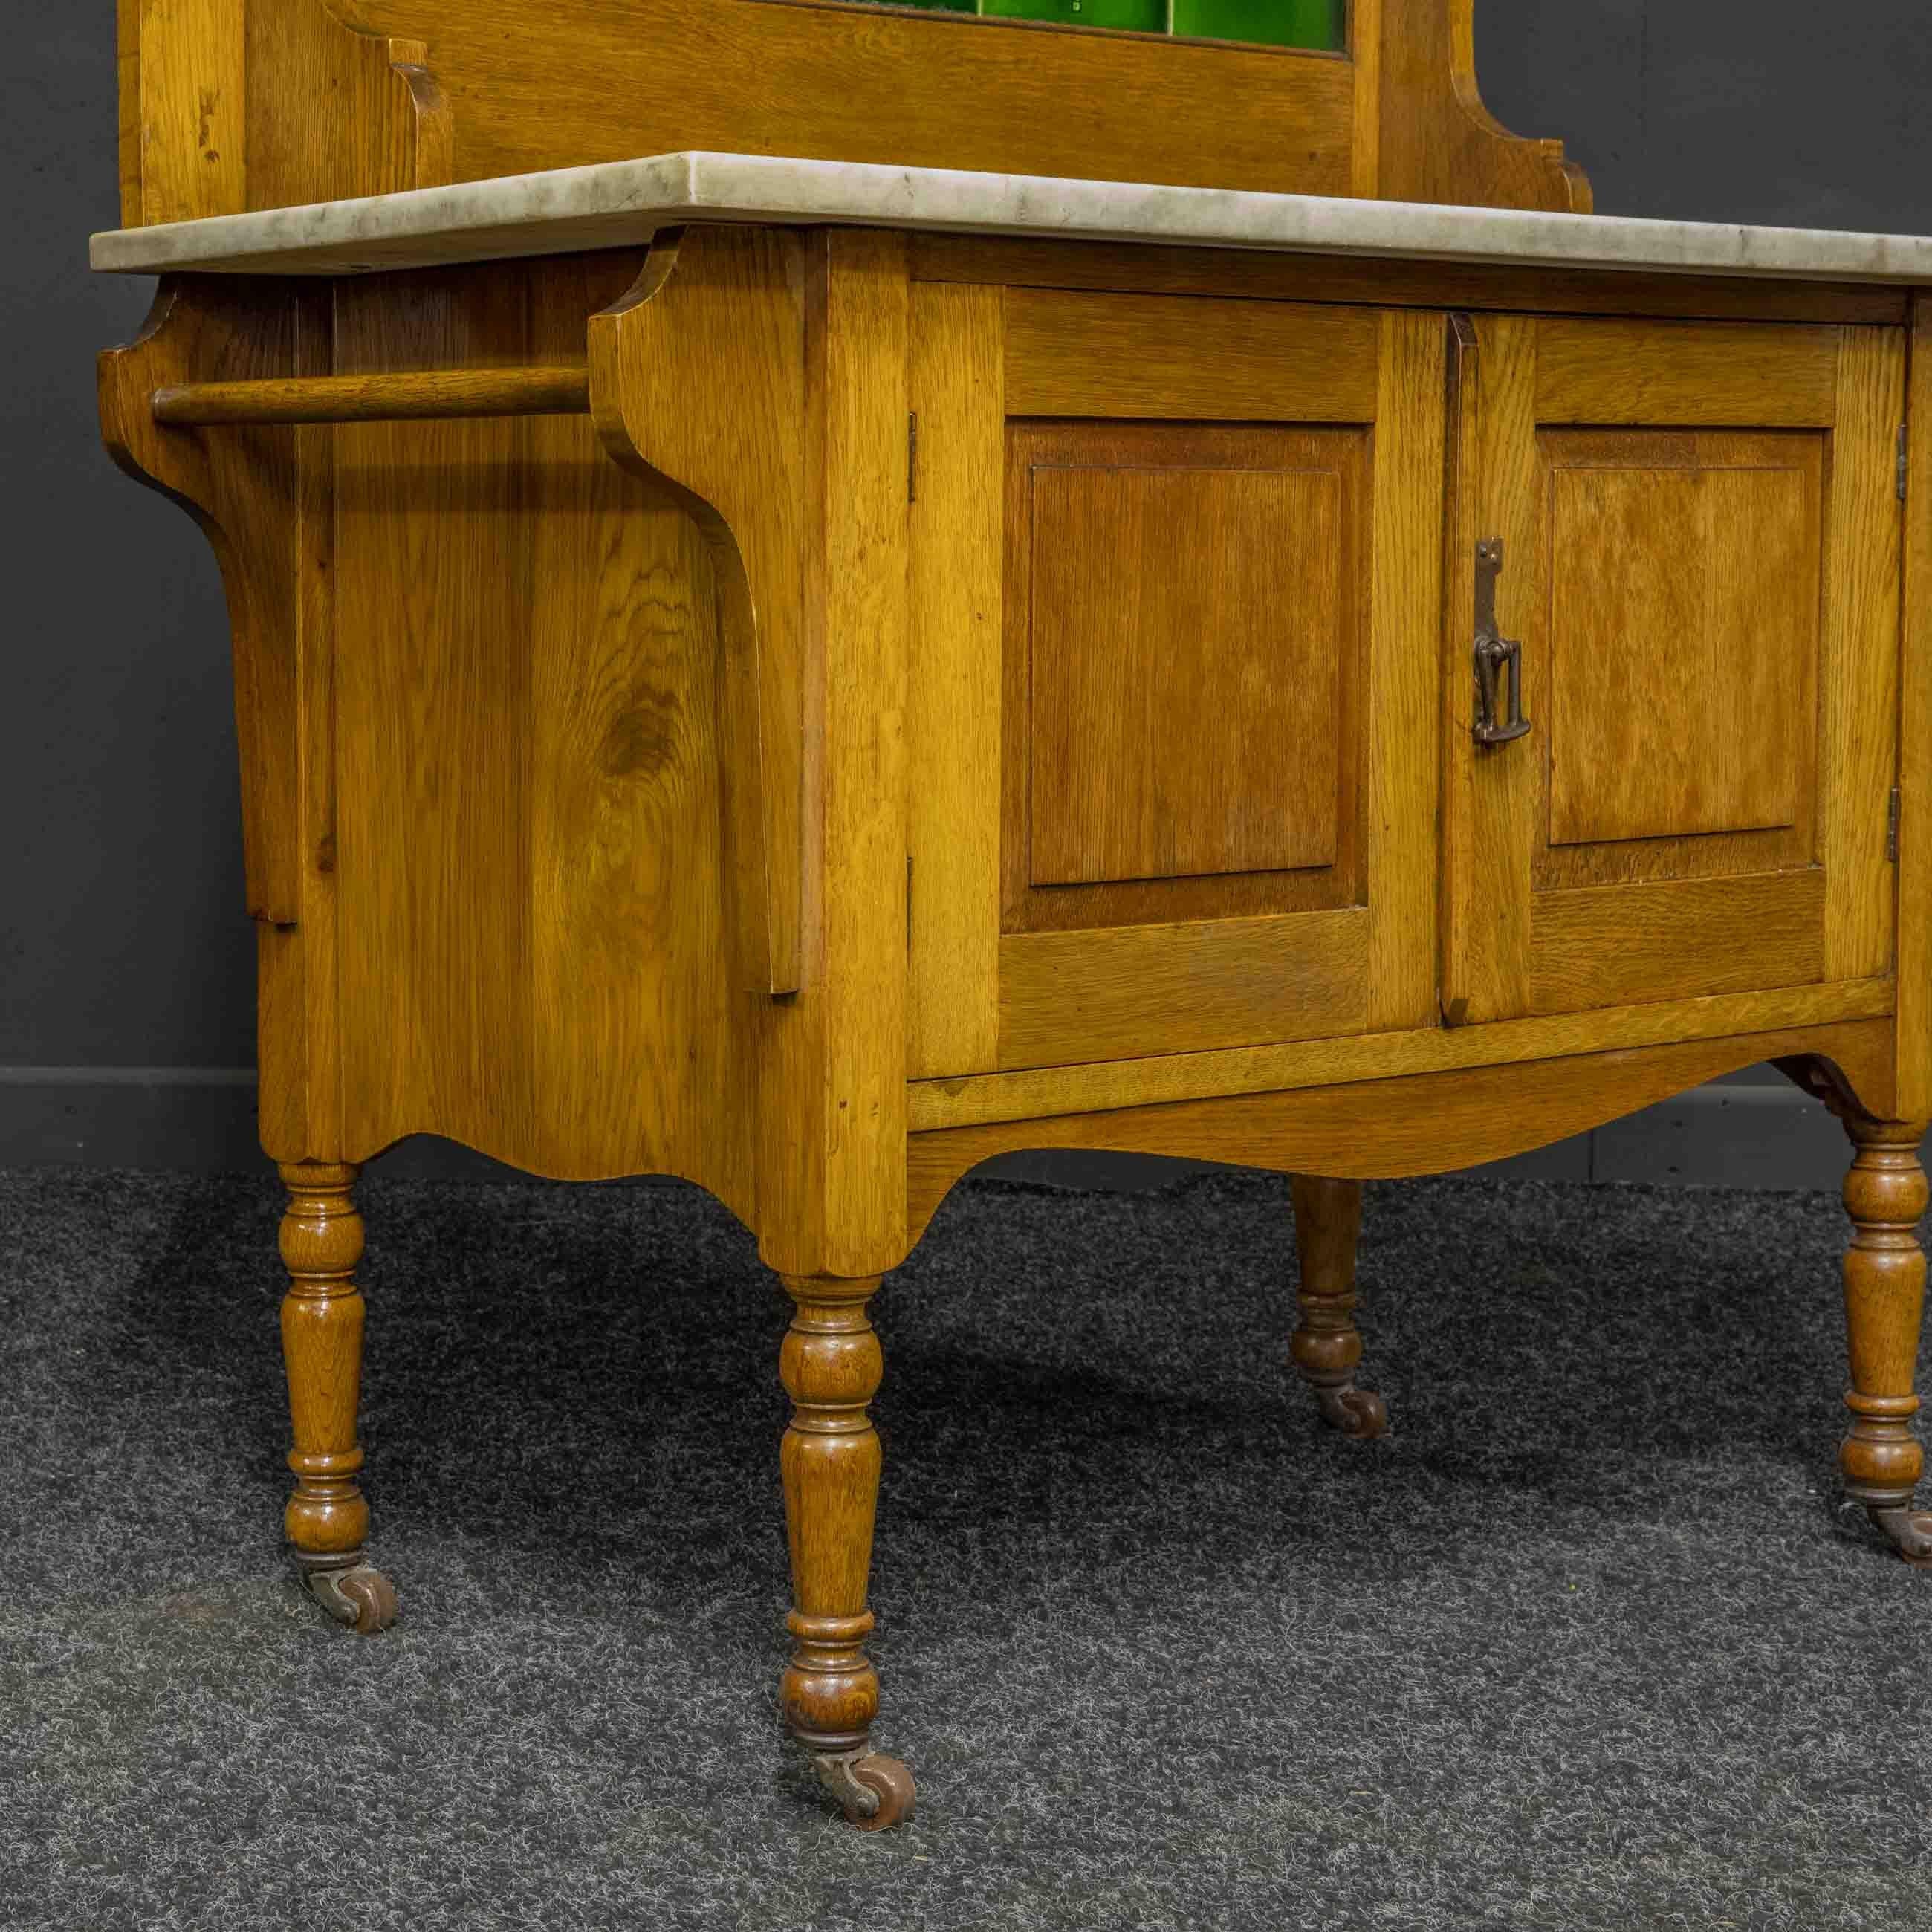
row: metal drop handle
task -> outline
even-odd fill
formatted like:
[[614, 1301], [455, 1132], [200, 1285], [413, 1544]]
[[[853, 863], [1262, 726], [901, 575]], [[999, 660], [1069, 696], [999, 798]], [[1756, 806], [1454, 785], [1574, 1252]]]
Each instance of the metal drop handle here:
[[[1504, 562], [1504, 544], [1499, 538], [1479, 541], [1476, 550], [1476, 618], [1474, 661], [1476, 695], [1474, 736], [1478, 744], [1499, 746], [1527, 736], [1532, 725], [1522, 712], [1522, 646], [1520, 641], [1504, 639], [1499, 634], [1496, 615], [1496, 585]], [[1502, 701], [1507, 682], [1506, 706]]]

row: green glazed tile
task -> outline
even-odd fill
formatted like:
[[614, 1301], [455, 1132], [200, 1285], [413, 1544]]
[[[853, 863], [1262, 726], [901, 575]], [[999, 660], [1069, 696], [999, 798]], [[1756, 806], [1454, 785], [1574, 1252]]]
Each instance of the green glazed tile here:
[[1172, 5], [1172, 31], [1177, 34], [1220, 38], [1243, 43], [1340, 50], [1346, 46], [1346, 0], [896, 0], [898, 4], [929, 10], [944, 10], [1155, 33], [1169, 32], [1169, 9]]
[[1340, 50], [1346, 45], [1345, 0], [1174, 0], [1174, 31], [1176, 34], [1216, 38], [1246, 43]]
[[982, 0], [980, 10], [985, 15], [1040, 20], [1160, 33], [1166, 31], [1166, 0]]

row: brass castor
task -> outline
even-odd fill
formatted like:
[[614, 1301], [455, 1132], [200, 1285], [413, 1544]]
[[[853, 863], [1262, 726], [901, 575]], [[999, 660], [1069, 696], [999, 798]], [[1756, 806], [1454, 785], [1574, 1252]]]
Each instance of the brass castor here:
[[1320, 1412], [1326, 1421], [1346, 1436], [1358, 1439], [1372, 1439], [1385, 1435], [1390, 1425], [1386, 1402], [1377, 1394], [1346, 1385], [1340, 1388], [1316, 1389]]
[[1897, 1550], [1903, 1560], [1914, 1568], [1932, 1568], [1932, 1514], [1903, 1506], [1883, 1506], [1868, 1505], [1870, 1519]]
[[398, 1620], [398, 1595], [391, 1582], [366, 1561], [360, 1551], [344, 1556], [320, 1559], [297, 1556], [297, 1564], [309, 1594], [334, 1621], [362, 1635], [375, 1635], [391, 1627]]
[[914, 1814], [916, 1792], [911, 1772], [901, 1760], [884, 1755], [861, 1750], [835, 1754], [814, 1754], [814, 1765], [821, 1781], [838, 1802], [848, 1820], [862, 1830], [881, 1831], [909, 1821]]

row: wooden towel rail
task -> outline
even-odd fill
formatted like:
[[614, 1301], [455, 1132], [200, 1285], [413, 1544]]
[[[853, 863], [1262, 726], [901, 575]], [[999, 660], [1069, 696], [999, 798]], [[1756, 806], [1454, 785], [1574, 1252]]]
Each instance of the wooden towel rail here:
[[159, 388], [153, 395], [155, 420], [169, 425], [304, 424], [589, 413], [589, 379], [586, 368], [566, 366], [489, 368], [196, 383]]

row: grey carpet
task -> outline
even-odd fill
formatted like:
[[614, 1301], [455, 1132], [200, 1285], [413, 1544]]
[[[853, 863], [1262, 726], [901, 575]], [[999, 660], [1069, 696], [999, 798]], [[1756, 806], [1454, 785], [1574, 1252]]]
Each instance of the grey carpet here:
[[1831, 1197], [1438, 1182], [1372, 1190], [1363, 1249], [1364, 1325], [1395, 1432], [1371, 1446], [1327, 1435], [1282, 1365], [1293, 1272], [1284, 1182], [1234, 1174], [1127, 1198], [968, 1186], [880, 1298], [886, 1467], [875, 1574], [884, 1744], [916, 1767], [921, 1809], [910, 1829], [868, 1837], [836, 1820], [774, 1720], [784, 1553], [775, 1471], [776, 1344], [785, 1310], [742, 1228], [694, 1190], [370, 1181], [366, 1436], [379, 1554], [403, 1593], [404, 1622], [374, 1642], [338, 1634], [299, 1600], [282, 1566], [273, 1183], [44, 1170], [1, 1175], [0, 1924], [20, 1928], [691, 1928], [906, 1932], [974, 1928], [1874, 1928], [1932, 1924], [1926, 1725], [1932, 1582], [1882, 1553], [1830, 1490], [1843, 1361], [1834, 1275], [1843, 1220]]

